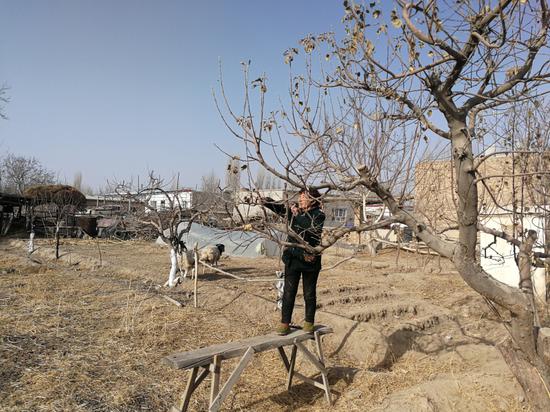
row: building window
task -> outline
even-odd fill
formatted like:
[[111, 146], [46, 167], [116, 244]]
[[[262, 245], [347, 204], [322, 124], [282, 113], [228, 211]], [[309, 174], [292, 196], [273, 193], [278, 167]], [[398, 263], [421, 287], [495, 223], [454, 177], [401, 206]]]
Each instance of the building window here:
[[347, 217], [347, 209], [343, 208], [333, 208], [332, 211], [334, 221], [339, 222], [345, 222]]
[[151, 202], [150, 200], [150, 206], [154, 209], [156, 209], [156, 201], [152, 200]]
[[163, 210], [165, 209], [165, 200], [161, 200], [160, 203], [160, 209]]

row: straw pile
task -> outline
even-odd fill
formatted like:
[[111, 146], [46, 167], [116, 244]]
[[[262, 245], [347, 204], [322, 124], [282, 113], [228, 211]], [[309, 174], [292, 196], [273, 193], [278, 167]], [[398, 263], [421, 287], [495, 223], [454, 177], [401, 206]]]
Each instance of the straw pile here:
[[24, 195], [30, 198], [32, 203], [36, 205], [45, 204], [54, 204], [59, 206], [70, 205], [80, 209], [86, 205], [86, 198], [80, 191], [73, 187], [68, 185], [37, 185], [29, 188], [25, 190]]

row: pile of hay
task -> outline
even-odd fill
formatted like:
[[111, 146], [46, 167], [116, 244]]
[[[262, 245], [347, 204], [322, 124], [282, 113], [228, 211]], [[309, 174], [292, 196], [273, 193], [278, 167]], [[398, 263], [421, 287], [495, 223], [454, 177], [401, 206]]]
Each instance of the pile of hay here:
[[37, 205], [50, 204], [54, 204], [58, 206], [64, 206], [71, 205], [78, 209], [84, 208], [86, 204], [86, 198], [80, 191], [73, 187], [68, 185], [58, 185], [40, 185], [31, 187], [25, 190], [24, 195], [31, 199], [32, 204]]

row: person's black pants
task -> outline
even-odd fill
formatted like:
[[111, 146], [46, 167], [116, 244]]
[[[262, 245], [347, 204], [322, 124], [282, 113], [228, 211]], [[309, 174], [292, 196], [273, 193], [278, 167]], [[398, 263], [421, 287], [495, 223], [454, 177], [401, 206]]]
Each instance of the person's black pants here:
[[285, 267], [284, 287], [282, 303], [282, 323], [291, 323], [291, 320], [300, 279], [302, 276], [303, 291], [305, 306], [305, 321], [314, 323], [314, 319], [316, 310], [316, 287], [319, 274], [319, 270], [305, 271], [300, 268], [292, 267], [296, 265], [288, 264]]

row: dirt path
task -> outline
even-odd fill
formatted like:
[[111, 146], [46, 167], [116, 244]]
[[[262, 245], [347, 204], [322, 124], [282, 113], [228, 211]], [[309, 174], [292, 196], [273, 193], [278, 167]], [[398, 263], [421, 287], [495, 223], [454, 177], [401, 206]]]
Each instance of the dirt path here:
[[[200, 274], [199, 309], [192, 308], [191, 281], [163, 293], [183, 303], [185, 307], [179, 308], [163, 299], [154, 287], [165, 282], [169, 268], [168, 253], [165, 248], [142, 242], [100, 242], [101, 266], [96, 242], [88, 241], [70, 241], [63, 244], [63, 262], [51, 261], [48, 243], [42, 240], [35, 258], [40, 264], [28, 261], [22, 243], [0, 243], [0, 410], [58, 410], [107, 411], [166, 410], [183, 391], [185, 374], [165, 367], [159, 361], [166, 354], [269, 332], [279, 316], [266, 299], [275, 301], [275, 290], [270, 282], [242, 282], [214, 273]], [[319, 283], [319, 310], [353, 320], [377, 329], [386, 336], [391, 352], [385, 363], [375, 370], [365, 369], [341, 353], [329, 359], [330, 377], [337, 399], [333, 409], [338, 411], [391, 410], [526, 410], [519, 388], [493, 344], [505, 335], [481, 298], [467, 288], [448, 263], [402, 253], [397, 267], [395, 254], [386, 253], [374, 258], [360, 256], [322, 273]], [[295, 411], [328, 410], [320, 391], [298, 383], [290, 394], [284, 391], [285, 374], [274, 352], [258, 355], [224, 405], [227, 410]], [[222, 259], [222, 269], [246, 278], [272, 277], [281, 264], [275, 259], [230, 258]], [[193, 397], [193, 410], [205, 410], [208, 388], [201, 388]], [[346, 251], [336, 251], [323, 257], [326, 268], [346, 257]], [[297, 307], [295, 321], [302, 322], [303, 308]], [[264, 305], [254, 305], [255, 296], [263, 298]], [[245, 296], [249, 305], [236, 304]]]

